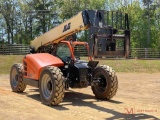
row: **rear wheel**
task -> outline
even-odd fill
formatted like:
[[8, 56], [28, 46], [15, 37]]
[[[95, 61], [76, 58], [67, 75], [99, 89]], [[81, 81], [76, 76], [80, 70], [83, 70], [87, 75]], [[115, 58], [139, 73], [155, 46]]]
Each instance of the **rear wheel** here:
[[42, 71], [40, 78], [39, 86], [40, 90], [40, 96], [42, 100], [43, 103], [47, 105], [58, 105], [63, 99], [65, 90], [64, 79], [63, 75], [60, 69], [56, 67], [52, 66], [47, 66], [49, 67], [45, 67]]
[[17, 63], [19, 64], [14, 64], [11, 69], [10, 74], [10, 83], [11, 87], [14, 92], [23, 92], [25, 90], [26, 86], [23, 81], [23, 68], [22, 64], [21, 64]]
[[104, 66], [100, 66], [96, 67], [94, 71], [93, 72], [93, 78], [98, 79], [99, 81], [98, 85], [94, 86], [91, 87], [93, 92], [94, 93], [96, 98], [101, 99], [110, 99], [116, 94], [118, 87], [118, 80], [114, 70], [110, 67], [105, 65]]

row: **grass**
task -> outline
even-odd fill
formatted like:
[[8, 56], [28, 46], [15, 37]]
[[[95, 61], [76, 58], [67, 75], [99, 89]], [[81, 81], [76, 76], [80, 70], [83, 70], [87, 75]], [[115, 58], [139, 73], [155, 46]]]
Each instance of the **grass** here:
[[[156, 59], [158, 60], [148, 60], [132, 59], [111, 59], [113, 60], [109, 59], [105, 60], [104, 59], [102, 60], [96, 60], [94, 61], [99, 61], [99, 65], [107, 65], [111, 67], [117, 72], [126, 72], [130, 73], [128, 72], [133, 73], [133, 72], [140, 73], [138, 72], [147, 73], [156, 73], [160, 72], [160, 60]], [[83, 59], [87, 60], [86, 58]]]
[[160, 60], [141, 60], [133, 59], [129, 59], [127, 60], [102, 60], [101, 59], [100, 64], [103, 64], [108, 65], [114, 68], [116, 72], [138, 72], [147, 73], [151, 73], [160, 72]]
[[[135, 72], [140, 73], [138, 72], [147, 73], [156, 73], [160, 72], [160, 60], [141, 60], [133, 59], [129, 59], [127, 60], [99, 60], [100, 63], [98, 64], [104, 65], [108, 65], [112, 67], [116, 72]], [[22, 55], [0, 55], [0, 74], [9, 74], [11, 66], [15, 63], [22, 63], [22, 60], [24, 56]]]
[[9, 74], [10, 72], [10, 70], [13, 64], [16, 63], [22, 63], [22, 58], [23, 60], [24, 55], [0, 55], [0, 74]]

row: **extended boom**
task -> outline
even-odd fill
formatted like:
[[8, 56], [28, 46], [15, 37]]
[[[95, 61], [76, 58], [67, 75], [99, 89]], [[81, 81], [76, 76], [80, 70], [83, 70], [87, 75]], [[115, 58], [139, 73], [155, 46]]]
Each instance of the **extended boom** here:
[[[30, 50], [33, 52], [42, 52], [45, 50], [42, 50], [45, 46], [50, 45], [52, 45], [66, 39], [66, 37], [70, 36], [82, 30], [86, 30], [89, 29], [88, 44], [89, 42], [89, 54], [95, 57], [106, 56], [123, 56], [128, 57], [129, 55], [130, 41], [130, 34], [128, 18], [128, 14], [124, 14], [119, 12], [115, 12], [102, 10], [85, 10], [81, 12], [80, 12], [76, 15], [65, 22], [47, 32], [31, 41], [30, 45], [32, 49]], [[123, 50], [118, 51], [117, 46], [119, 47], [116, 43], [117, 40], [122, 40]]]
[[89, 25], [87, 21], [85, 21], [85, 11], [79, 13], [78, 14], [65, 22], [54, 28], [42, 35], [36, 38], [32, 41], [31, 42], [31, 48], [32, 46], [35, 50], [35, 51], [41, 46], [47, 45], [53, 43], [57, 43], [61, 41], [62, 40], [63, 40], [68, 36], [78, 32], [79, 31], [87, 29], [89, 26]]

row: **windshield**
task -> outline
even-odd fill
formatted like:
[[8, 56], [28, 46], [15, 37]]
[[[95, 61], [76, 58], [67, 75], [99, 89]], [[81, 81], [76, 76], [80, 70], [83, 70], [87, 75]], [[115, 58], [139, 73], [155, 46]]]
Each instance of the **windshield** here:
[[68, 45], [64, 43], [60, 43], [57, 47], [56, 55], [62, 59], [63, 61], [67, 61], [67, 58], [71, 57], [70, 49], [69, 49]]

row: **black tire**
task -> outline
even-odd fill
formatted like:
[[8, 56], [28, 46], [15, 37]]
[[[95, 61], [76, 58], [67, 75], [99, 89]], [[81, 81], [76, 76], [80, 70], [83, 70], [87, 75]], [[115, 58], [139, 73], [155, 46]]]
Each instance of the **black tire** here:
[[10, 76], [10, 83], [12, 90], [12, 91], [17, 92], [23, 92], [25, 90], [26, 86], [23, 81], [23, 68], [22, 64], [18, 63], [16, 64], [15, 64], [11, 67]]
[[111, 67], [104, 65], [105, 66], [100, 66], [96, 67], [94, 71], [93, 72], [93, 78], [100, 78], [100, 82], [97, 86], [93, 86], [91, 87], [94, 94], [97, 99], [105, 99], [109, 100], [110, 99], [116, 94], [118, 87], [118, 80], [115, 72]]
[[45, 67], [42, 71], [40, 76], [39, 87], [40, 91], [40, 95], [41, 99], [44, 104], [52, 106], [53, 105], [57, 105], [62, 101], [64, 97], [65, 87], [64, 78], [62, 73], [60, 69], [56, 67], [52, 66], [47, 66], [49, 67]]

